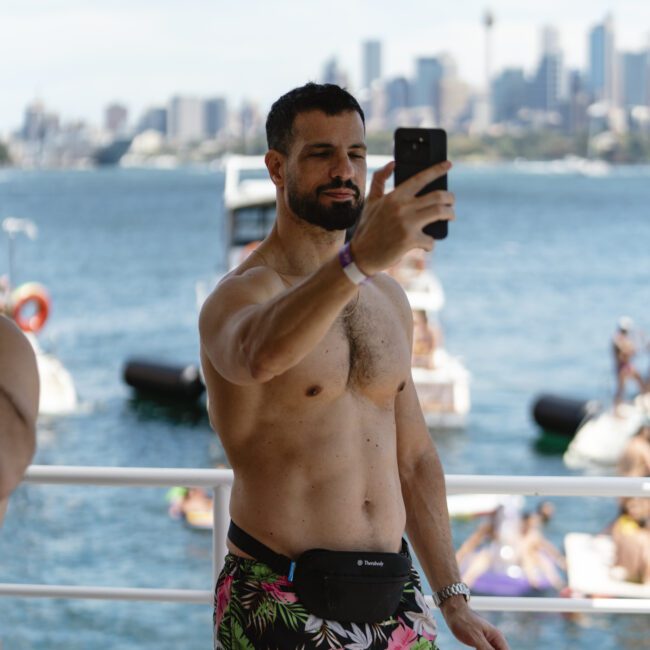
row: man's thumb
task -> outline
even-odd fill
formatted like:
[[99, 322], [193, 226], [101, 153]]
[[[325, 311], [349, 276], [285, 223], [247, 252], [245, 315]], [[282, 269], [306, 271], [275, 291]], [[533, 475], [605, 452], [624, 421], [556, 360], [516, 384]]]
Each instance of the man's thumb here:
[[396, 163], [392, 161], [385, 166], [374, 172], [371, 185], [370, 191], [368, 195], [368, 199], [379, 198], [383, 196], [386, 182], [393, 172]]

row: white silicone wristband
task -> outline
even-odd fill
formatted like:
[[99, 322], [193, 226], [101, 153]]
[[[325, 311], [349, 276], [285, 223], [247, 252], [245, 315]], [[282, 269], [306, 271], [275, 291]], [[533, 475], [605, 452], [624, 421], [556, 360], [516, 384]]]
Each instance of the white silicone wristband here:
[[343, 271], [351, 282], [356, 285], [359, 285], [370, 278], [362, 272], [353, 260], [350, 249], [350, 245], [348, 242], [339, 252], [338, 257]]

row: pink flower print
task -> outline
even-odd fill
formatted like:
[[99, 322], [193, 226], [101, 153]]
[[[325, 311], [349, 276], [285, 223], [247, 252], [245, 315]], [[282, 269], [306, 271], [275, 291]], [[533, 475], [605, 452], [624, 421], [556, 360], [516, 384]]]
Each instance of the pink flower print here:
[[390, 638], [388, 643], [387, 650], [409, 650], [413, 642], [417, 641], [417, 636], [414, 630], [406, 626], [402, 623], [400, 623], [399, 627], [396, 628]]
[[297, 602], [297, 595], [293, 592], [286, 592], [281, 590], [281, 586], [286, 586], [290, 584], [285, 578], [281, 578], [274, 582], [263, 582], [261, 585], [264, 590], [275, 600], [285, 603], [293, 603]]
[[218, 588], [216, 598], [216, 626], [220, 625], [224, 613], [227, 609], [231, 598], [231, 591], [233, 579], [233, 576], [227, 576]]

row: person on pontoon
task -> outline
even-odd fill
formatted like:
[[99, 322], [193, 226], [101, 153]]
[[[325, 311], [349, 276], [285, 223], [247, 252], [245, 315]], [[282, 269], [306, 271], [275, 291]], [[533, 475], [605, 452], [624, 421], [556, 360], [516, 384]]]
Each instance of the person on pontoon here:
[[631, 318], [624, 316], [618, 320], [618, 328], [612, 339], [612, 344], [615, 362], [616, 378], [617, 383], [614, 400], [615, 407], [623, 401], [627, 381], [631, 379], [637, 383], [642, 393], [646, 388], [645, 383], [640, 373], [633, 364], [632, 361], [637, 352], [637, 348], [632, 335], [634, 324]]
[[7, 507], [9, 496], [19, 483], [34, 454], [36, 445], [36, 423], [39, 401], [39, 381], [36, 360], [32, 346], [13, 321], [0, 314], [0, 526]]
[[432, 325], [429, 321], [426, 311], [417, 309], [413, 311], [413, 335], [412, 366], [431, 369], [435, 367], [435, 351], [441, 344], [442, 333], [437, 325]]
[[556, 546], [545, 537], [542, 531], [542, 525], [549, 520], [548, 513], [544, 502], [537, 511], [524, 513], [522, 517], [522, 528], [519, 552], [522, 568], [532, 587], [538, 588], [542, 585], [550, 584], [559, 592], [565, 585], [559, 570], [566, 570], [566, 561], [563, 555]]
[[612, 526], [611, 533], [615, 546], [615, 555], [614, 564], [623, 570], [624, 579], [633, 582], [650, 585], [650, 498], [643, 498], [635, 497], [621, 499], [620, 514]]
[[633, 437], [628, 441], [618, 465], [618, 473], [622, 476], [639, 477], [650, 476], [650, 418], [648, 418]]

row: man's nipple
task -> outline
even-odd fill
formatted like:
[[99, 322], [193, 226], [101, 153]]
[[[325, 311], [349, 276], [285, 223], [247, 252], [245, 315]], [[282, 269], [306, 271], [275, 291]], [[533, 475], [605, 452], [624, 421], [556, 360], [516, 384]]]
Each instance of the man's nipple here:
[[313, 385], [308, 388], [304, 394], [308, 397], [312, 397], [316, 396], [321, 393], [323, 389], [321, 386], [317, 385]]

